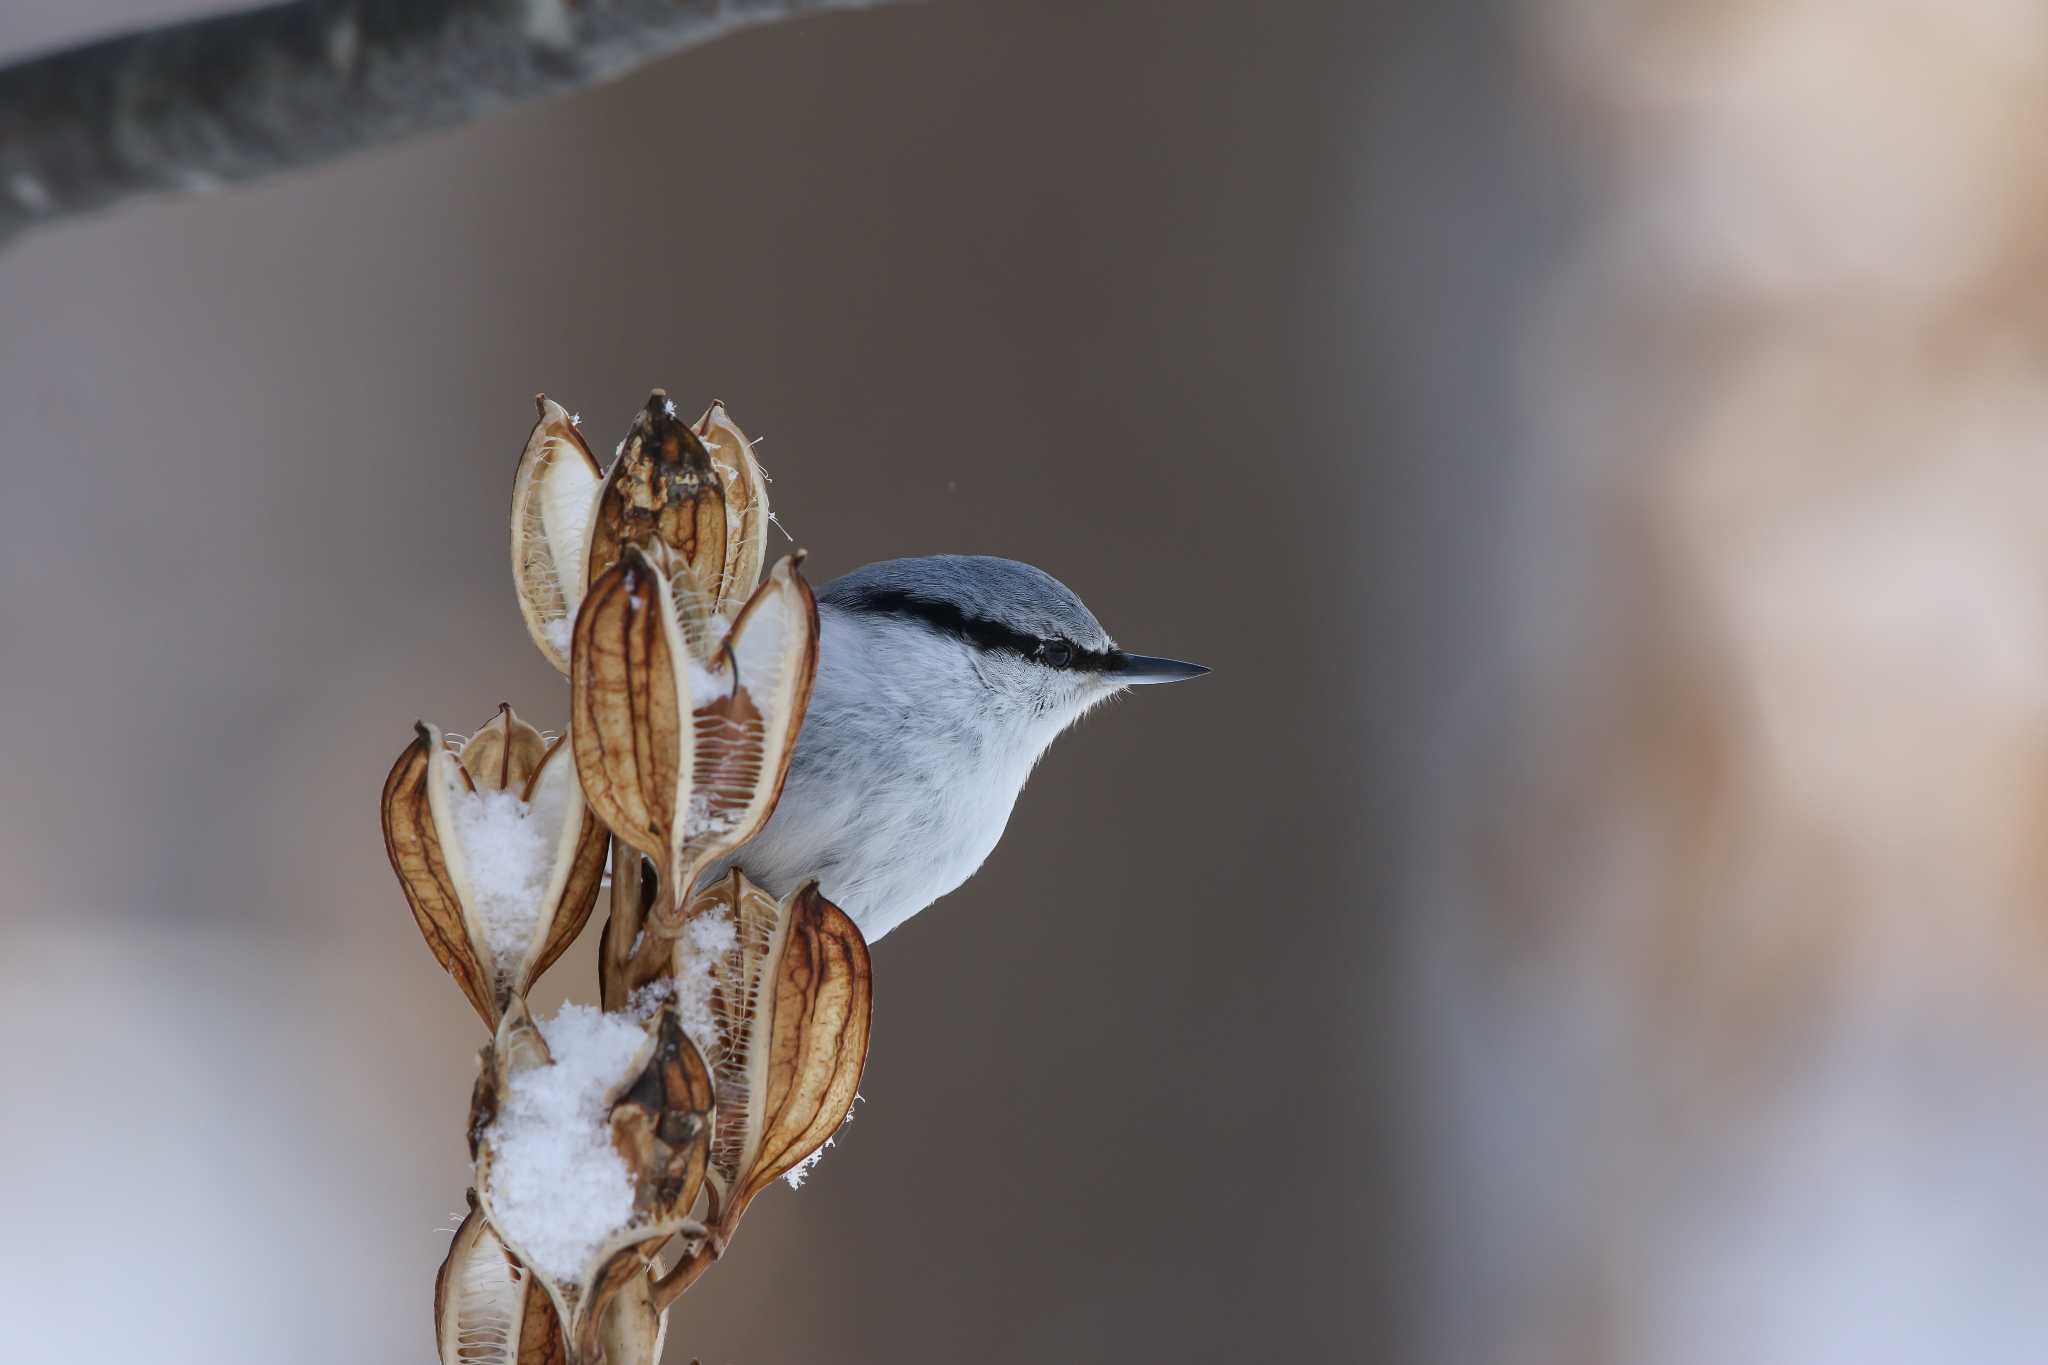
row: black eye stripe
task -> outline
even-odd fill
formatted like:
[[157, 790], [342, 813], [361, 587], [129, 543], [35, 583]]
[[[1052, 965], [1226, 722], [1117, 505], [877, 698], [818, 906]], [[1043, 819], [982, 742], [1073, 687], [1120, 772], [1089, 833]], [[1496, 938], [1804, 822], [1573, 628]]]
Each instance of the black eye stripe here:
[[[983, 619], [971, 617], [951, 603], [939, 602], [900, 592], [870, 592], [834, 601], [835, 606], [864, 613], [894, 615], [917, 620], [935, 630], [963, 640], [983, 650], [1008, 652], [1023, 658], [1037, 660], [1054, 667], [1101, 670], [1111, 665], [1111, 652], [1086, 650], [1067, 640], [1044, 640]], [[1061, 664], [1044, 657], [1045, 651], [1055, 646], [1069, 652], [1068, 660]]]

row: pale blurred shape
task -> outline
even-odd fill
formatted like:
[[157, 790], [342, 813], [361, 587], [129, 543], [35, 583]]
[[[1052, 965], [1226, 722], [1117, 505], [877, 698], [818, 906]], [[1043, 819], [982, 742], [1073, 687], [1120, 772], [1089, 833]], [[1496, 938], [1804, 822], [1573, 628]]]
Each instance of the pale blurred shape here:
[[1469, 769], [1445, 892], [1469, 910], [1427, 953], [1441, 1020], [1452, 1159], [1444, 1273], [1479, 1305], [1440, 1320], [1444, 1358], [1544, 1362], [2021, 1362], [2040, 1358], [2048, 1321], [2038, 1282], [2048, 1262], [2048, 859], [2048, 309], [2037, 285], [2048, 212], [2040, 134], [2048, 119], [2048, 8], [2009, 0], [1530, 6], [1532, 50], [1596, 187], [1584, 228], [1531, 301], [1519, 357], [1532, 442], [1517, 534], [1500, 563], [1515, 722]]

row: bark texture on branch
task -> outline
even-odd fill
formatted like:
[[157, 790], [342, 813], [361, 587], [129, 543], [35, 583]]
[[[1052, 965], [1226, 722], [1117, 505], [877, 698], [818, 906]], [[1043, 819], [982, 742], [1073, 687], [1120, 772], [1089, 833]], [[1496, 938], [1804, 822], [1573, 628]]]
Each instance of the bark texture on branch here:
[[297, 0], [113, 37], [0, 66], [0, 245], [27, 228], [106, 208], [141, 194], [210, 190], [316, 165], [351, 152], [477, 118], [518, 102], [596, 84], [650, 61], [747, 26], [879, 0]]

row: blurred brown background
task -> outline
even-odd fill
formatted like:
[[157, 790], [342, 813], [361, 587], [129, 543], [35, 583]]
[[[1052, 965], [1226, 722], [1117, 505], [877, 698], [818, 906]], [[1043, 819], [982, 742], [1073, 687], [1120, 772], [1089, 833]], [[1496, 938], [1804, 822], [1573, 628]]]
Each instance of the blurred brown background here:
[[[461, 1198], [476, 1022], [420, 944], [379, 846], [375, 792], [417, 715], [466, 730], [505, 697], [543, 725], [563, 719], [563, 686], [526, 640], [509, 589], [503, 509], [536, 388], [563, 399], [607, 448], [650, 385], [732, 404], [819, 579], [891, 554], [975, 549], [1045, 564], [1131, 645], [1212, 663], [1215, 677], [1120, 704], [1054, 748], [981, 876], [879, 946], [875, 1048], [857, 1118], [802, 1192], [764, 1197], [731, 1255], [675, 1313], [670, 1358], [711, 1362], [1290, 1360], [1562, 1365], [2037, 1361], [2048, 1353], [2048, 972], [2040, 921], [2048, 799], [2048, 316], [2037, 267], [2048, 221], [2048, 9], [2026, 0], [1062, 6], [949, 0], [753, 31], [598, 90], [258, 190], [144, 207], [27, 238], [0, 257], [1, 786], [7, 895], [0, 1007], [0, 1360], [427, 1361], [429, 1285]], [[0, 53], [191, 10], [170, 0], [16, 0], [0, 18]], [[588, 944], [540, 992], [590, 995]]]

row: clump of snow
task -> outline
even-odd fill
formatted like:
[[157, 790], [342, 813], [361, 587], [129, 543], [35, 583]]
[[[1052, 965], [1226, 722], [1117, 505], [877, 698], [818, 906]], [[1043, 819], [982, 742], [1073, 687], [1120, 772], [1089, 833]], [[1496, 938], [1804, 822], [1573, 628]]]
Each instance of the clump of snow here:
[[495, 957], [517, 960], [525, 954], [540, 919], [553, 865], [553, 855], [567, 816], [567, 783], [550, 771], [537, 788], [530, 806], [513, 790], [455, 791], [450, 802], [454, 836], [461, 848], [474, 909], [481, 920], [486, 943]]
[[730, 833], [737, 824], [743, 811], [728, 807], [713, 809], [711, 793], [693, 790], [687, 804], [684, 823], [684, 833], [687, 840], [695, 840]]
[[[644, 1023], [651, 1019], [674, 993], [674, 981], [663, 976], [641, 987], [630, 996], [626, 1011]], [[636, 948], [644, 936], [644, 930], [636, 938]]]
[[676, 1006], [683, 1029], [709, 1065], [715, 1065], [723, 1049], [712, 1006], [713, 968], [738, 944], [733, 920], [722, 914], [701, 914], [689, 920], [676, 953]]
[[550, 644], [565, 658], [569, 655], [574, 627], [574, 618], [566, 615], [547, 622], [543, 628], [543, 633]]
[[712, 1005], [713, 969], [737, 944], [737, 935], [731, 918], [723, 914], [703, 914], [690, 919], [676, 948], [674, 977], [660, 978], [636, 991], [629, 1000], [629, 1011], [644, 1024], [667, 1002], [674, 1001], [682, 1028], [709, 1066], [715, 1066], [724, 1049]]
[[686, 611], [682, 619], [684, 637], [689, 645], [687, 663], [688, 688], [693, 709], [708, 701], [730, 695], [734, 679], [731, 670], [712, 667], [731, 633], [731, 624], [722, 613], [706, 605], [701, 611]]
[[[732, 678], [729, 672], [711, 670], [693, 654], [688, 659], [688, 683], [690, 704], [693, 710], [707, 703], [730, 695]], [[715, 650], [718, 644], [714, 641], [710, 647]]]
[[491, 1214], [498, 1227], [535, 1268], [557, 1280], [578, 1281], [601, 1246], [633, 1216], [634, 1184], [625, 1163], [611, 1143], [605, 1100], [607, 1092], [623, 1081], [646, 1036], [643, 1022], [627, 1013], [610, 1014], [573, 1002], [564, 1004], [551, 1020], [536, 1021], [553, 1057], [553, 1065], [535, 1067], [512, 1078], [488, 1137], [492, 1154], [490, 1177]]

